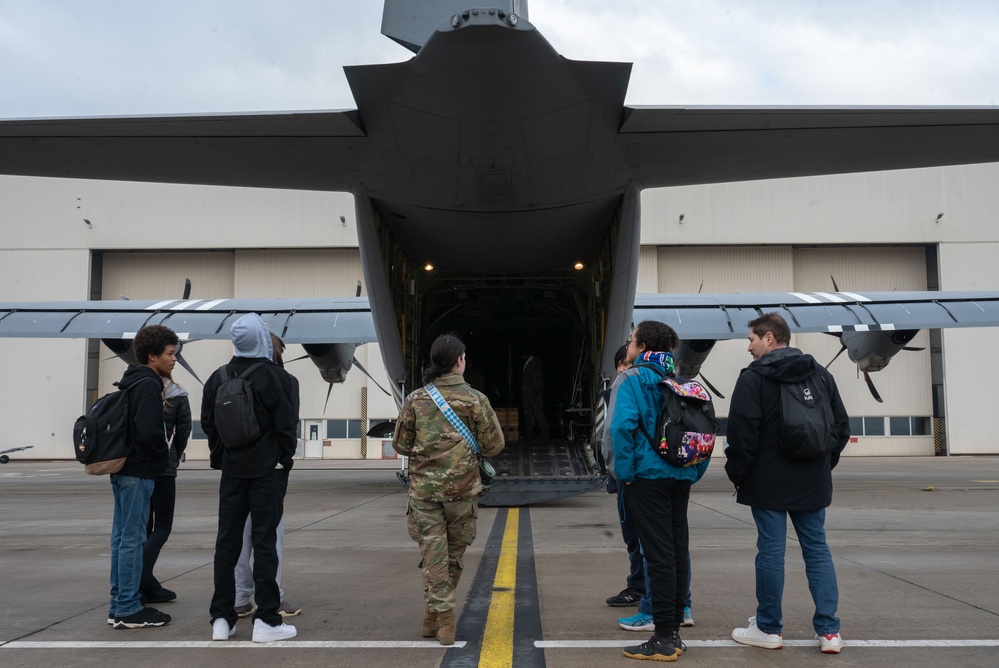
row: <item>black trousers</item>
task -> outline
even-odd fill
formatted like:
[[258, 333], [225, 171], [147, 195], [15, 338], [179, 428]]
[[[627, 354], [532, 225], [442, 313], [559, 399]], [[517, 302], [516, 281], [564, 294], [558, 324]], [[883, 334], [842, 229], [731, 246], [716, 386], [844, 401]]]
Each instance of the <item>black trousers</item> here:
[[143, 547], [143, 568], [140, 589], [144, 594], [151, 595], [155, 594], [163, 587], [153, 574], [153, 569], [163, 546], [171, 533], [174, 516], [176, 496], [176, 476], [158, 476], [155, 481], [155, 486], [150, 502], [150, 512], [147, 528], [147, 540]]
[[219, 521], [214, 560], [214, 593], [210, 608], [211, 622], [224, 617], [232, 628], [238, 619], [235, 610], [235, 580], [234, 571], [242, 546], [242, 536], [247, 516], [251, 516], [252, 528], [254, 595], [257, 608], [253, 616], [274, 627], [282, 623], [278, 610], [281, 602], [279, 587], [276, 580], [278, 557], [276, 549], [276, 534], [278, 525], [283, 515], [283, 503], [288, 483], [288, 470], [277, 469], [260, 478], [236, 478], [222, 473], [219, 489]]
[[637, 479], [623, 488], [627, 510], [634, 520], [648, 569], [652, 600], [652, 611], [656, 635], [668, 639], [673, 631], [680, 628], [687, 591], [689, 536], [687, 513], [691, 482], [671, 479]]

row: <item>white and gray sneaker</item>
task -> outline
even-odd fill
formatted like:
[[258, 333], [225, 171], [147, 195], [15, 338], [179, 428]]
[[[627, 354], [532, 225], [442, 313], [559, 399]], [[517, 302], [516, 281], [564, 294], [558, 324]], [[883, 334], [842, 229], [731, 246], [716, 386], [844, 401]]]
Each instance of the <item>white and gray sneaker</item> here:
[[217, 618], [213, 623], [212, 641], [223, 641], [233, 636], [235, 632], [235, 624], [230, 628], [226, 618]]
[[738, 643], [768, 649], [781, 649], [783, 645], [782, 634], [769, 634], [759, 629], [756, 624], [756, 616], [749, 618], [748, 628], [737, 628], [732, 631], [732, 639]]
[[256, 619], [254, 622], [252, 638], [252, 642], [262, 643], [285, 640], [293, 638], [297, 635], [297, 631], [294, 626], [282, 623], [276, 626], [272, 626], [260, 619]]
[[820, 649], [823, 653], [839, 653], [844, 644], [841, 636], [837, 631], [837, 633], [818, 635], [816, 637], [818, 641]]

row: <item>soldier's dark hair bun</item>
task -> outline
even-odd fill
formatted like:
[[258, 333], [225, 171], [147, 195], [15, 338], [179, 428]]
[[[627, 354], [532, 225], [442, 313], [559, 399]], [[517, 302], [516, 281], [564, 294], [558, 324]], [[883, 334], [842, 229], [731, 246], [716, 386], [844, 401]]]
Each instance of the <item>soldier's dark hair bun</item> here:
[[460, 358], [465, 352], [465, 346], [461, 340], [453, 334], [445, 334], [438, 337], [431, 346], [429, 367], [425, 369], [423, 379], [424, 385], [432, 382], [441, 376], [451, 371]]

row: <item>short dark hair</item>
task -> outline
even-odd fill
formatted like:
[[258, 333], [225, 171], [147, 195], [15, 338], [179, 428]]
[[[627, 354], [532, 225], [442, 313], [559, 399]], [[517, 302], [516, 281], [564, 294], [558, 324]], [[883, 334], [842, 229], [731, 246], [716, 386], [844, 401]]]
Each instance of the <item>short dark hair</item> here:
[[674, 350], [680, 343], [679, 337], [675, 330], [667, 324], [658, 321], [648, 320], [639, 323], [635, 329], [634, 337], [637, 344], [645, 344], [646, 351], [665, 352]]
[[790, 342], [790, 329], [785, 319], [778, 313], [774, 312], [770, 312], [759, 317], [749, 322], [748, 326], [753, 333], [759, 338], [763, 338], [767, 332], [771, 332], [776, 342], [782, 345], [788, 345]]
[[168, 345], [178, 346], [179, 340], [175, 332], [166, 326], [158, 325], [152, 325], [141, 328], [137, 333], [133, 341], [133, 348], [137, 361], [143, 365], [147, 364], [150, 355], [158, 356], [162, 354]]
[[440, 335], [431, 346], [430, 355], [430, 366], [424, 371], [423, 383], [427, 384], [439, 377], [450, 372], [459, 359], [465, 352], [465, 344], [453, 333]]
[[627, 348], [628, 348], [627, 344], [618, 349], [614, 356], [614, 362], [615, 368], [625, 362], [627, 355]]

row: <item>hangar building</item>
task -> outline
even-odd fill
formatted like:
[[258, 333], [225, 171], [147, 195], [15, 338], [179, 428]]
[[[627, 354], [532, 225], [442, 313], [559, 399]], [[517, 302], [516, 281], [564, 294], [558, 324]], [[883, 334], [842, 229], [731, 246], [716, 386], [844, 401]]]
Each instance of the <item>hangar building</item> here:
[[[831, 292], [834, 282], [844, 291], [939, 290], [999, 290], [999, 163], [992, 164], [655, 189], [644, 192], [638, 292]], [[350, 194], [0, 176], [0, 301], [180, 298], [186, 277], [193, 282], [192, 299], [353, 296], [362, 274]], [[885, 402], [877, 403], [845, 354], [831, 365], [852, 420], [853, 439], [845, 454], [860, 456], [927, 456], [935, 454], [999, 454], [999, 412], [993, 409], [994, 369], [999, 361], [994, 328], [921, 331], [909, 345], [923, 350], [902, 352], [872, 378]], [[98, 342], [58, 339], [0, 339], [0, 449], [33, 445], [21, 458], [60, 459], [70, 458], [72, 422], [95, 397], [112, 390], [125, 365]], [[382, 441], [364, 436], [368, 424], [397, 415], [393, 400], [377, 386], [389, 387], [377, 344], [358, 347], [357, 358], [374, 380], [355, 370], [329, 394], [313, 363], [304, 358], [287, 367], [302, 381], [301, 457], [328, 459], [393, 457]], [[712, 384], [728, 397], [740, 370], [750, 361], [744, 340], [719, 342], [701, 370]], [[231, 356], [231, 345], [223, 340], [187, 344], [182, 353], [203, 380]], [[825, 363], [840, 349], [838, 339], [820, 334], [796, 335], [791, 342]], [[194, 416], [200, 413], [200, 384], [178, 365], [174, 378], [190, 392]], [[188, 456], [207, 459], [207, 445], [197, 423]], [[284, 359], [302, 356], [301, 346], [291, 345]], [[727, 414], [728, 401], [719, 398], [719, 415]]]

